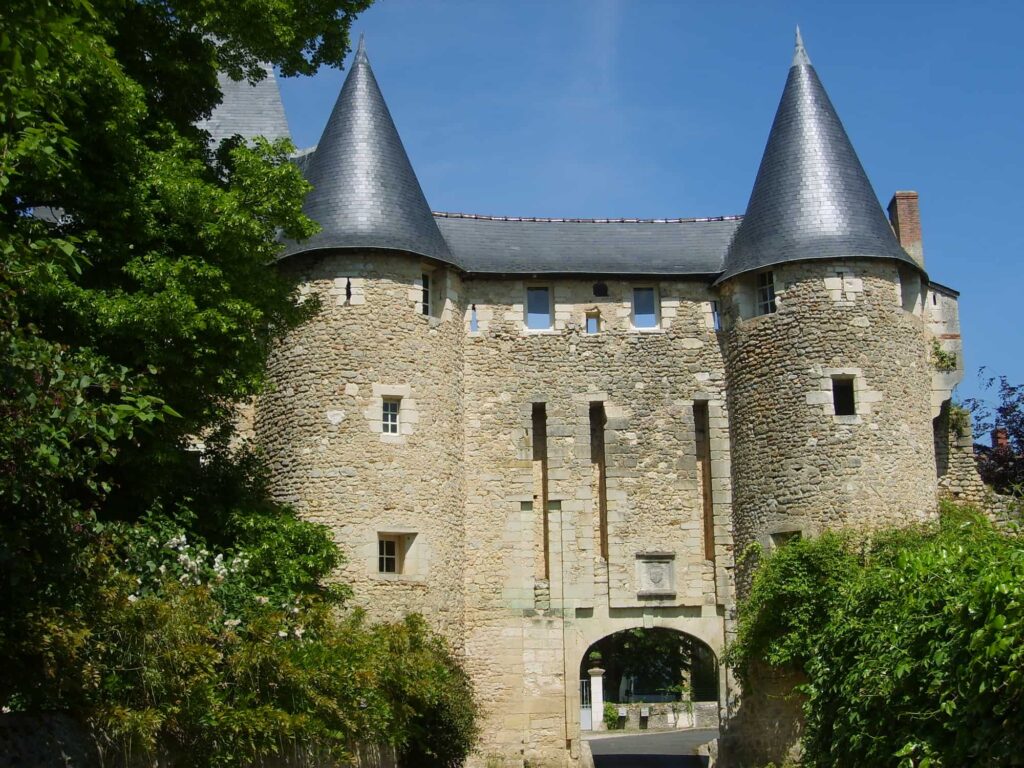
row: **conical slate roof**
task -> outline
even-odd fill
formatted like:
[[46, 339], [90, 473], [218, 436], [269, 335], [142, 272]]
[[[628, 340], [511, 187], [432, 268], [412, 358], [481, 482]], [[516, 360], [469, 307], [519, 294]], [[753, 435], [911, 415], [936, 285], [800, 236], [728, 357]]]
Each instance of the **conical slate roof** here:
[[253, 85], [246, 80], [236, 81], [223, 73], [218, 74], [218, 84], [222, 94], [221, 103], [215, 107], [210, 117], [197, 123], [197, 127], [210, 132], [212, 145], [216, 146], [225, 138], [238, 134], [249, 140], [261, 135], [269, 139], [291, 138], [274, 71], [266, 64], [264, 79]]
[[308, 240], [287, 245], [284, 256], [315, 250], [350, 248], [379, 248], [401, 250], [449, 262], [453, 260], [428, 205], [372, 71], [361, 39], [351, 68], [316, 149], [302, 167], [306, 177], [313, 187], [304, 204], [304, 212], [322, 226], [321, 231]]
[[719, 280], [784, 262], [811, 259], [862, 258], [888, 258], [915, 264], [897, 241], [845, 131], [805, 51], [798, 28], [795, 55], [743, 220], [725, 256], [724, 270]]

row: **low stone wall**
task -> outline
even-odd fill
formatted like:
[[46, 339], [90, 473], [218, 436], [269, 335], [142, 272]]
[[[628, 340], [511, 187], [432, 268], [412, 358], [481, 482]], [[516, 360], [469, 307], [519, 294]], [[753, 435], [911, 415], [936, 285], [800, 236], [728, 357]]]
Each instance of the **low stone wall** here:
[[[617, 730], [637, 731], [641, 730], [688, 729], [719, 728], [719, 706], [717, 702], [710, 702], [681, 702], [612, 704], [621, 711], [625, 709], [626, 715], [619, 718]], [[598, 718], [601, 713], [595, 713], [593, 717]], [[642, 715], [646, 710], [647, 716]]]

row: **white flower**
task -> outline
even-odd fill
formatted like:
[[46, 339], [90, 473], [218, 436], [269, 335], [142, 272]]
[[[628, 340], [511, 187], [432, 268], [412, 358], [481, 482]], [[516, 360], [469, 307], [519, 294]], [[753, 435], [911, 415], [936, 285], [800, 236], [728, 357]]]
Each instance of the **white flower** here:
[[265, 605], [269, 602], [269, 598], [268, 598], [264, 596], [257, 596], [256, 598], [256, 602], [261, 605]]
[[224, 626], [232, 628], [239, 626], [242, 622], [238, 619], [230, 619], [225, 621], [224, 622]]
[[285, 630], [281, 630], [277, 633], [279, 637], [284, 638], [288, 636], [288, 632]]
[[297, 638], [301, 639], [304, 633], [304, 629], [302, 626], [298, 626], [293, 629], [294, 634]]
[[137, 601], [139, 599], [138, 595], [134, 594], [130, 594], [127, 598], [129, 602], [133, 603]]

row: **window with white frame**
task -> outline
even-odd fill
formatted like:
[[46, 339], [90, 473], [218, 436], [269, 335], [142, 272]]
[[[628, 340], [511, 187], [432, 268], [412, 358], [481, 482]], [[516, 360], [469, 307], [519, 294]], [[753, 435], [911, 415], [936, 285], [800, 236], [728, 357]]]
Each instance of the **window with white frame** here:
[[402, 574], [404, 554], [402, 537], [393, 535], [378, 534], [378, 572], [384, 574]]
[[382, 433], [399, 435], [401, 399], [385, 397], [382, 401]]
[[530, 330], [548, 330], [552, 328], [551, 290], [547, 287], [540, 287], [532, 286], [527, 288], [526, 303], [526, 327]]
[[634, 328], [643, 329], [655, 328], [658, 326], [657, 297], [655, 287], [638, 287], [633, 289], [633, 300], [632, 323]]
[[775, 313], [777, 308], [776, 303], [774, 280], [773, 272], [769, 271], [757, 274], [757, 283], [756, 300], [757, 314], [762, 315]]

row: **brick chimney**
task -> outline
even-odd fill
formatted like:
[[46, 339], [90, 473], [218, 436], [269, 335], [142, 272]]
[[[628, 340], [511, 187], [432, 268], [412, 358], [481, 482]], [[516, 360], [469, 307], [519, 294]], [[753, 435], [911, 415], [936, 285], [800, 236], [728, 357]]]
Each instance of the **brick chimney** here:
[[888, 213], [891, 225], [901, 246], [923, 270], [924, 260], [919, 209], [919, 199], [917, 191], [896, 191], [888, 205]]
[[992, 448], [995, 450], [1009, 450], [1009, 440], [1007, 428], [1003, 427], [997, 427], [992, 430], [991, 436]]

